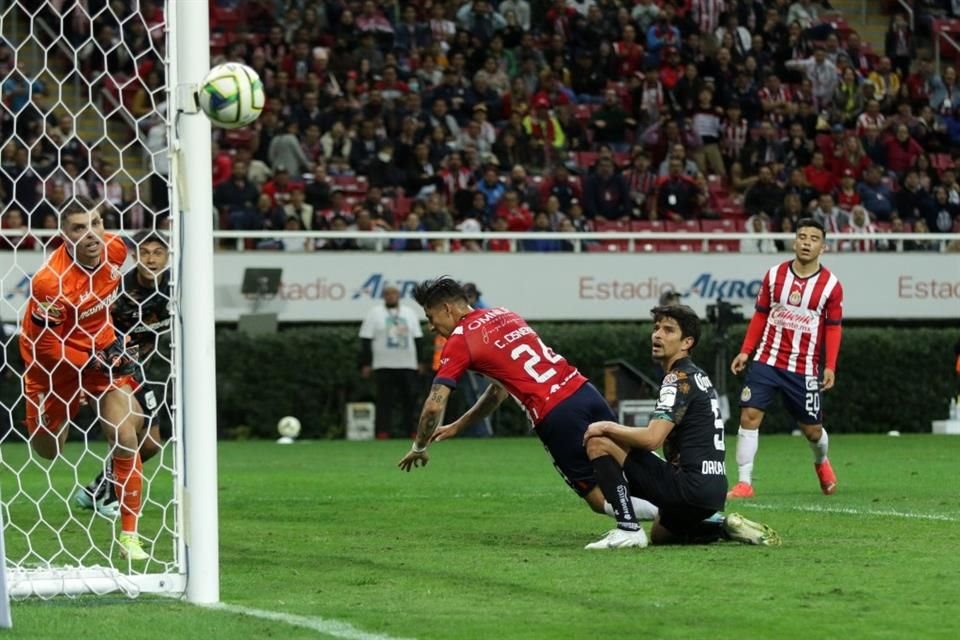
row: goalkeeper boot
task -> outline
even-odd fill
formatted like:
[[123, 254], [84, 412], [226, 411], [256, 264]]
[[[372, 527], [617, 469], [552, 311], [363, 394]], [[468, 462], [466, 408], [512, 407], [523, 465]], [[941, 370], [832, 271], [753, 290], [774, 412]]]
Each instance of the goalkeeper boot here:
[[632, 547], [642, 548], [647, 546], [648, 543], [646, 535], [642, 527], [635, 530], [627, 530], [616, 528], [611, 530], [601, 539], [585, 546], [584, 548], [589, 550], [606, 549], [612, 549]]
[[769, 526], [749, 520], [736, 513], [730, 513], [724, 518], [723, 529], [729, 539], [746, 544], [769, 546], [778, 546], [782, 543], [779, 535]]
[[828, 459], [824, 459], [823, 463], [815, 463], [815, 468], [823, 494], [827, 495], [831, 495], [835, 492], [837, 484], [837, 478]]
[[151, 556], [144, 550], [138, 534], [123, 532], [118, 538], [118, 544], [120, 555], [132, 561], [146, 560]]

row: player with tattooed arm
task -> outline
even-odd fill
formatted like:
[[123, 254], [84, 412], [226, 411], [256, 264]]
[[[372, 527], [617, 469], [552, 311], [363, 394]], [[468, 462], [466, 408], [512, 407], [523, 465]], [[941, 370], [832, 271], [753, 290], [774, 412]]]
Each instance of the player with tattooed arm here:
[[[430, 443], [452, 437], [469, 425], [489, 415], [509, 396], [514, 397], [525, 411], [558, 470], [570, 486], [594, 511], [614, 516], [629, 534], [617, 544], [622, 547], [641, 547], [647, 544], [645, 533], [636, 520], [652, 518], [656, 511], [649, 502], [604, 490], [604, 478], [617, 471], [603, 462], [594, 465], [587, 457], [582, 438], [592, 422], [614, 419], [614, 414], [596, 388], [561, 355], [549, 348], [520, 316], [504, 308], [472, 309], [461, 285], [450, 277], [422, 282], [414, 291], [414, 297], [424, 310], [431, 329], [447, 339], [430, 393], [423, 407], [412, 449], [398, 462], [401, 469], [408, 471], [429, 461], [427, 448]], [[449, 396], [468, 369], [484, 375], [491, 380], [491, 384], [467, 412], [451, 424], [440, 426]]]

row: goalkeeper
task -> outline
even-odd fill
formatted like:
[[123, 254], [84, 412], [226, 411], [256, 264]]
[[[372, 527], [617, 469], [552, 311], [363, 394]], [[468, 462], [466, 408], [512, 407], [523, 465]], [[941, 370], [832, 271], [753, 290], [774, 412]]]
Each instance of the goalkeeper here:
[[122, 337], [115, 333], [109, 306], [120, 284], [120, 269], [128, 254], [121, 237], [105, 233], [102, 218], [97, 206], [87, 201], [74, 200], [60, 213], [60, 231], [64, 241], [30, 280], [31, 294], [22, 319], [19, 346], [25, 369], [26, 424], [32, 449], [43, 458], [55, 459], [62, 450], [68, 434], [67, 424], [76, 413], [82, 397], [94, 405], [110, 450], [121, 502], [121, 533], [118, 539], [120, 554], [132, 560], [148, 559], [136, 530], [142, 491], [142, 467], [138, 452], [138, 435], [143, 423], [142, 412], [134, 394], [139, 385], [136, 362], [127, 353]]
[[[146, 428], [139, 434], [139, 452], [141, 461], [145, 462], [157, 454], [171, 434], [172, 425], [168, 400], [168, 386], [171, 368], [170, 351], [170, 338], [171, 324], [169, 311], [170, 289], [168, 265], [169, 261], [169, 249], [167, 241], [159, 234], [150, 230], [143, 230], [134, 237], [137, 248], [137, 264], [123, 277], [122, 292], [110, 310], [116, 330], [126, 337], [128, 346], [133, 345], [138, 356], [143, 383], [136, 392], [137, 401], [144, 412]], [[115, 515], [119, 507], [112, 470], [109, 466], [93, 480], [74, 494], [74, 503], [83, 508], [94, 509], [108, 515]]]

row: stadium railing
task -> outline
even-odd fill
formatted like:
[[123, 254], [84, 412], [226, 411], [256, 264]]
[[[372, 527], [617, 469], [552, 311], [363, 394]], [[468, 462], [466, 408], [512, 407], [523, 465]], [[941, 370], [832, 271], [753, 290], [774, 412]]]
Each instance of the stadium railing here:
[[[216, 240], [235, 240], [237, 251], [264, 251], [248, 247], [245, 241], [329, 239], [360, 240], [373, 245], [376, 252], [390, 251], [390, 241], [398, 239], [440, 241], [440, 251], [450, 252], [452, 242], [507, 240], [510, 252], [522, 251], [522, 241], [541, 240], [567, 241], [571, 243], [573, 253], [595, 252], [658, 253], [740, 253], [739, 240], [777, 240], [789, 242], [795, 238], [793, 233], [699, 232], [498, 232], [473, 233], [456, 231], [397, 231], [393, 230], [373, 231], [264, 231], [220, 230], [213, 233]], [[904, 241], [928, 241], [937, 243], [937, 252], [947, 252], [948, 245], [960, 242], [960, 233], [931, 233], [925, 234], [884, 232], [880, 233], [830, 233], [827, 239], [829, 247], [835, 247], [849, 241], [894, 242], [897, 252], [904, 251]]]

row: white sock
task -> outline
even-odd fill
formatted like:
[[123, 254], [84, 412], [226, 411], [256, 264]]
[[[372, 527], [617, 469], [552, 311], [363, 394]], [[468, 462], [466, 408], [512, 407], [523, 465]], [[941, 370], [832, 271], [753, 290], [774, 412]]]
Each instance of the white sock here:
[[752, 472], [754, 464], [754, 459], [758, 449], [758, 443], [759, 429], [745, 429], [741, 426], [738, 431], [736, 458], [738, 466], [738, 481], [747, 484], [752, 484]]
[[820, 464], [824, 462], [827, 458], [829, 440], [827, 432], [823, 427], [821, 436], [817, 442], [808, 441], [814, 455], [815, 463]]
[[[658, 512], [658, 508], [648, 501], [632, 496], [631, 501], [637, 520], [644, 521], [650, 521], [654, 520]], [[615, 517], [614, 511], [610, 503], [605, 501], [604, 504], [604, 512], [611, 517]]]

